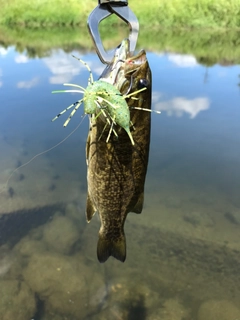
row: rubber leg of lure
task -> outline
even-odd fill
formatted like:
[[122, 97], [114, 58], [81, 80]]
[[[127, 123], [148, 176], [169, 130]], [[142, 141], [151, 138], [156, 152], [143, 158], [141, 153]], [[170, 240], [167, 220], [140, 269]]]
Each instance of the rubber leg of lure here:
[[67, 83], [62, 84], [65, 86], [70, 86], [80, 88], [82, 91], [79, 90], [80, 93], [83, 93], [87, 90], [85, 88], [79, 85], [75, 84]]
[[[107, 121], [110, 127], [111, 125], [113, 127], [114, 123], [116, 126], [116, 123], [114, 119], [109, 115], [111, 114], [108, 115], [109, 117], [106, 116]], [[112, 128], [112, 130], [115, 136], [118, 138], [118, 135], [114, 129]], [[111, 118], [112, 124], [110, 121]]]
[[124, 95], [123, 98], [125, 99], [131, 97], [131, 96], [143, 91], [147, 89], [146, 87], [143, 88], [138, 90], [127, 95]]
[[[111, 126], [111, 121], [110, 123], [109, 117], [112, 121], [112, 123], [116, 125], [116, 123], [112, 118], [108, 112], [108, 116], [105, 111], [101, 106], [98, 100], [95, 100], [95, 102], [100, 109], [101, 109], [101, 113], [103, 114], [107, 121], [110, 126]], [[115, 130], [113, 128], [112, 130], [113, 132], [116, 137], [118, 138], [118, 136]], [[101, 135], [102, 135], [104, 131], [103, 131]], [[98, 116], [101, 114], [96, 115]]]
[[82, 101], [80, 102], [79, 102], [71, 113], [68, 118], [65, 122], [63, 126], [66, 127], [75, 113], [78, 109], [82, 103], [83, 99], [79, 101]]
[[85, 65], [85, 66], [88, 70], [90, 74], [88, 81], [88, 84], [93, 84], [94, 81], [93, 78], [92, 72], [88, 64], [82, 60], [73, 55], [72, 56], [78, 60], [83, 64]]
[[107, 123], [106, 123], [102, 132], [99, 139], [100, 141], [100, 139], [102, 136], [102, 135], [104, 132], [108, 124], [111, 128], [112, 125], [112, 130], [115, 136], [118, 138], [118, 134], [116, 132], [113, 128], [113, 124], [116, 124], [111, 117], [112, 122], [113, 123], [111, 123], [109, 118], [108, 118], [106, 114], [102, 109], [102, 112], [105, 117], [107, 121]]
[[59, 118], [60, 116], [73, 107], [75, 107], [77, 104], [82, 103], [83, 99], [80, 100], [72, 104], [58, 114], [56, 117], [51, 120], [52, 122]]
[[100, 141], [100, 139], [101, 139], [104, 132], [105, 131], [108, 124], [109, 123], [106, 123], [99, 137], [98, 141]]
[[158, 114], [162, 113], [161, 112], [161, 111], [154, 110], [138, 107], [131, 107], [131, 109], [142, 110], [143, 111], [154, 112]]
[[135, 126], [134, 126], [132, 121], [130, 121], [130, 124], [135, 132], [136, 129]]
[[112, 121], [109, 131], [106, 141], [107, 144], [110, 138], [111, 133], [113, 129], [113, 123], [115, 122]]

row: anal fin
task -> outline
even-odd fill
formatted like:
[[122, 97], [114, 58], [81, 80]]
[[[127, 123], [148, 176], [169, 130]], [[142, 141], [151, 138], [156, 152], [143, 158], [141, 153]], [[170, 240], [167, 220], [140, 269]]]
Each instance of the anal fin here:
[[92, 218], [96, 211], [96, 210], [93, 204], [89, 195], [88, 193], [87, 197], [86, 206], [86, 214], [87, 222], [90, 222]]
[[137, 202], [134, 207], [131, 211], [135, 213], [140, 214], [142, 212], [144, 199], [144, 193], [142, 192], [139, 197]]

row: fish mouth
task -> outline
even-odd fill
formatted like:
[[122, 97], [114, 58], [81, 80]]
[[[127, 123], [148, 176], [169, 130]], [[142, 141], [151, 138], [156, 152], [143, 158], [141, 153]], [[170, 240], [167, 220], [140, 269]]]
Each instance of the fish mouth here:
[[112, 67], [112, 70], [117, 69], [119, 68], [118, 64], [120, 64], [120, 68], [124, 62], [125, 63], [126, 60], [130, 54], [129, 47], [130, 49], [130, 43], [129, 39], [124, 39], [120, 45], [117, 48], [114, 55], [113, 59], [111, 63]]
[[[146, 54], [145, 50], [141, 50], [135, 55], [131, 55], [129, 50], [130, 48], [130, 44], [129, 39], [124, 39], [117, 49], [116, 50], [113, 60], [111, 63], [112, 68], [112, 72], [117, 75], [123, 69], [124, 69], [124, 73], [126, 73], [128, 68], [132, 70], [140, 68], [138, 67], [146, 62], [147, 62]], [[114, 78], [117, 79], [117, 77]]]
[[131, 57], [130, 50], [130, 44], [129, 39], [125, 38], [122, 42], [117, 48], [114, 55], [112, 62], [111, 61], [112, 68], [117, 67], [115, 66], [119, 63], [125, 63], [127, 59], [129, 64], [132, 61], [134, 61], [134, 63], [139, 64], [144, 62], [147, 60], [146, 57], [145, 50], [140, 50], [136, 55], [132, 55]]
[[118, 87], [120, 89], [123, 81], [128, 73], [138, 69], [142, 65], [147, 62], [146, 53], [144, 50], [140, 50], [136, 55], [131, 55], [130, 50], [130, 41], [126, 37], [117, 48], [115, 52], [114, 56], [111, 62], [105, 69], [100, 77], [100, 79]]
[[115, 52], [114, 56], [111, 62], [104, 70], [101, 76], [100, 75], [100, 79], [109, 83], [113, 85], [117, 85], [118, 80], [120, 71], [124, 69], [124, 65], [126, 60], [130, 54], [129, 47], [130, 49], [130, 44], [129, 39], [124, 39], [115, 51]]

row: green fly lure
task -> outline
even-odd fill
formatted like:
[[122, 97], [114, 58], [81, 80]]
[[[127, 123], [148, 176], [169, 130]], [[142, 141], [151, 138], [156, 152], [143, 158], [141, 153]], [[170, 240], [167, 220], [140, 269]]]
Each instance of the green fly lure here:
[[75, 58], [85, 65], [89, 72], [90, 73], [88, 81], [88, 85], [86, 89], [81, 86], [75, 84], [65, 83], [64, 86], [71, 86], [77, 88], [74, 90], [62, 90], [54, 91], [51, 93], [72, 92], [77, 92], [83, 94], [83, 98], [72, 104], [62, 111], [55, 117], [51, 120], [54, 121], [67, 111], [72, 108], [74, 108], [65, 122], [63, 126], [66, 127], [73, 116], [84, 101], [84, 113], [87, 114], [93, 115], [95, 119], [102, 114], [106, 120], [106, 125], [110, 125], [110, 130], [106, 142], [108, 142], [112, 131], [117, 135], [114, 129], [113, 130], [113, 125], [118, 125], [124, 129], [127, 133], [131, 141], [132, 145], [134, 145], [134, 141], [131, 134], [130, 129], [131, 122], [130, 119], [130, 113], [128, 105], [125, 99], [130, 97], [146, 89], [147, 88], [143, 88], [132, 93], [131, 94], [123, 95], [121, 93], [115, 86], [103, 80], [94, 81], [93, 78], [92, 72], [90, 68], [87, 63], [80, 59], [73, 56]]

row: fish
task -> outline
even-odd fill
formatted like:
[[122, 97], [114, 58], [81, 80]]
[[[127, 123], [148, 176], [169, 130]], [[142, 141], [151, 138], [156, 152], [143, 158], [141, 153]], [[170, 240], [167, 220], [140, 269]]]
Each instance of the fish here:
[[[98, 212], [101, 224], [99, 232], [99, 237], [97, 245], [97, 255], [99, 262], [103, 263], [111, 256], [122, 262], [126, 260], [126, 240], [124, 230], [124, 223], [129, 212], [133, 212], [138, 214], [142, 212], [144, 197], [144, 187], [148, 164], [150, 140], [151, 114], [151, 100], [151, 71], [146, 57], [146, 53], [143, 49], [137, 55], [131, 55], [129, 51], [129, 39], [124, 39], [121, 44], [116, 50], [113, 60], [106, 68], [100, 77], [101, 80], [108, 82], [115, 86], [124, 95], [130, 97], [126, 99], [130, 114], [131, 132], [134, 142], [133, 146], [126, 131], [119, 125], [112, 123], [116, 134], [109, 135], [109, 131], [106, 128], [106, 121], [98, 116], [94, 121], [90, 121], [90, 127], [86, 145], [87, 178], [88, 190], [86, 205], [86, 214], [87, 222], [90, 222], [95, 213]], [[141, 88], [146, 88], [135, 95], [130, 95]], [[108, 142], [106, 141], [109, 136]]]

